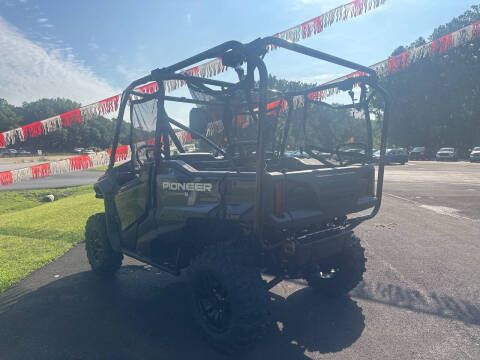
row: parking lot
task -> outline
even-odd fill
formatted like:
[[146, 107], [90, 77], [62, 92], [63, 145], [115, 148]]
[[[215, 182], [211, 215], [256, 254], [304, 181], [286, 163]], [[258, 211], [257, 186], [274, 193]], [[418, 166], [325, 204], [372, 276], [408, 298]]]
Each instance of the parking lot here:
[[387, 166], [385, 189], [388, 195], [410, 200], [425, 208], [441, 211], [441, 207], [446, 207], [445, 211], [450, 212], [450, 215], [462, 216], [474, 220], [480, 220], [480, 163], [458, 162], [450, 162], [421, 161], [417, 162], [410, 162], [403, 166]]
[[[315, 295], [300, 281], [283, 282], [272, 289], [271, 307], [277, 326], [266, 340], [254, 349], [234, 357], [241, 359], [480, 359], [480, 165], [465, 162], [445, 163], [420, 162], [387, 166], [383, 205], [379, 216], [357, 228], [357, 235], [361, 238], [367, 254], [367, 270], [363, 282], [347, 298], [331, 299]], [[55, 262], [36, 272], [0, 296], [0, 359], [226, 359], [230, 357], [218, 353], [203, 342], [194, 329], [188, 311], [184, 282], [129, 259], [113, 281], [107, 284], [101, 282], [90, 273], [82, 244]]]

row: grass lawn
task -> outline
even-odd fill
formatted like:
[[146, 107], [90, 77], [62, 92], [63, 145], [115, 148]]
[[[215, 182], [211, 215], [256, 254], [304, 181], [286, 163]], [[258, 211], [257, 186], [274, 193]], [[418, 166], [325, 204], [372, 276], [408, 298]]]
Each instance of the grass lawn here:
[[103, 165], [105, 166], [101, 166], [91, 169], [94, 170], [104, 172], [106, 172], [107, 168], [108, 170], [108, 165]]
[[[92, 186], [83, 186], [74, 188], [0, 192], [0, 293], [34, 270], [57, 258], [83, 239], [84, 226], [88, 217], [97, 212], [103, 211], [103, 202], [95, 197]], [[56, 201], [48, 203], [42, 202], [43, 197], [48, 194], [55, 194]]]

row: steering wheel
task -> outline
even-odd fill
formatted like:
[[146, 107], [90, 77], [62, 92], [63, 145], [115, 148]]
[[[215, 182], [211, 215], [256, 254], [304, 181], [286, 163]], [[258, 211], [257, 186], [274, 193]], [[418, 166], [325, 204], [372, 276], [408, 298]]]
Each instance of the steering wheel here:
[[[368, 150], [367, 144], [362, 143], [347, 143], [337, 146], [335, 152], [338, 156], [338, 160], [342, 166], [354, 164], [360, 160], [361, 162], [365, 162], [367, 158], [366, 158]], [[344, 151], [346, 150], [341, 151], [342, 148], [351, 148], [351, 151]], [[359, 150], [363, 150], [363, 153], [357, 151]]]
[[146, 159], [150, 161], [154, 159], [155, 145], [145, 144], [143, 145], [137, 146], [135, 151], [136, 159], [140, 166], [144, 166], [144, 161], [140, 159], [140, 155], [143, 150], [144, 150]]
[[227, 147], [227, 153], [231, 154], [235, 154], [235, 150], [238, 149], [239, 154], [239, 158], [247, 158], [247, 152], [244, 148], [248, 145], [256, 145], [257, 143], [256, 141], [252, 140], [246, 140], [244, 141], [239, 141], [230, 143]]

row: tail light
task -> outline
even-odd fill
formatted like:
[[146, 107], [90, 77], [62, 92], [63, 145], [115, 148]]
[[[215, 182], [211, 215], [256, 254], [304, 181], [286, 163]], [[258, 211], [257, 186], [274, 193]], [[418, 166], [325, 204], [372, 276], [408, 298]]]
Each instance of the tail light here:
[[283, 182], [280, 181], [275, 183], [274, 198], [274, 215], [278, 217], [284, 216], [283, 215], [284, 211], [283, 192]]

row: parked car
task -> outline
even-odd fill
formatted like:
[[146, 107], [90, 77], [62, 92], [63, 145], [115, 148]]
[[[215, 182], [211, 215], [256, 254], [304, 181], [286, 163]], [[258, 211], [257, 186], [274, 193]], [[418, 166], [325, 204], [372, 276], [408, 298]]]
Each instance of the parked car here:
[[85, 149], [81, 147], [76, 147], [78, 148], [74, 148], [73, 151], [73, 152], [81, 154]]
[[95, 151], [92, 149], [83, 149], [82, 154], [95, 154]]
[[456, 149], [452, 147], [445, 147], [440, 149], [439, 149], [437, 153], [436, 154], [436, 160], [439, 161], [456, 161], [458, 158], [458, 154]]
[[18, 152], [16, 151], [18, 150], [12, 149], [7, 148], [5, 149], [4, 150], [4, 155], [7, 156], [16, 156]]
[[410, 151], [409, 155], [409, 159], [412, 160], [427, 160], [429, 157], [426, 146], [425, 148], [424, 146], [421, 147], [415, 147]]
[[31, 155], [31, 152], [24, 149], [19, 149], [17, 152], [18, 155]]
[[[388, 164], [398, 163], [403, 165], [404, 164], [409, 160], [408, 152], [403, 148], [397, 148], [393, 149], [387, 149], [386, 152], [385, 159], [385, 163]], [[374, 161], [378, 163], [380, 156], [380, 149], [373, 154]]]
[[469, 156], [470, 160], [470, 162], [480, 162], [480, 146], [477, 146], [472, 149]]
[[297, 151], [285, 151], [285, 156], [292, 157], [303, 158], [307, 158], [310, 156], [307, 153], [299, 150], [295, 150]]

